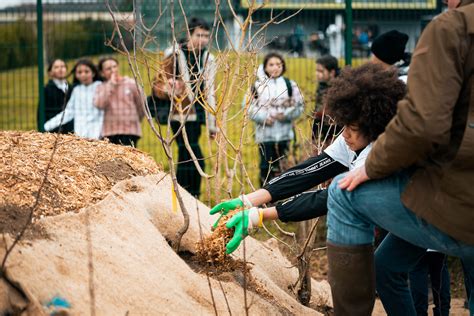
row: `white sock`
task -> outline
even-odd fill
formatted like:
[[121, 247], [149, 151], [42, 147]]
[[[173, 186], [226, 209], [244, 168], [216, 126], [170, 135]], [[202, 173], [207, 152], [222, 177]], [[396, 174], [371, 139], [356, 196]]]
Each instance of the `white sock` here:
[[245, 194], [240, 195], [239, 197], [242, 201], [244, 205], [244, 207], [249, 208], [253, 207], [253, 205]]
[[249, 225], [248, 229], [250, 230], [250, 229], [259, 227], [260, 219], [260, 215], [261, 209], [257, 208], [258, 207], [254, 207], [250, 209], [248, 213], [249, 221], [248, 220]]

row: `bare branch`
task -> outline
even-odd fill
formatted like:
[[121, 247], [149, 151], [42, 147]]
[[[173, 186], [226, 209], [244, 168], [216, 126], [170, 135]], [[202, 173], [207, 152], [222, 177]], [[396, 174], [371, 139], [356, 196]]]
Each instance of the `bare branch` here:
[[[214, 310], [216, 316], [218, 315], [218, 313], [216, 305], [212, 287], [210, 279], [209, 272], [206, 268], [205, 270], [206, 272], [206, 276], [210, 293]], [[195, 199], [196, 211], [198, 222], [199, 231], [200, 237], [200, 241], [202, 245], [203, 243], [203, 237], [201, 223], [200, 218], [198, 200], [196, 196]], [[225, 294], [223, 290], [224, 296]]]

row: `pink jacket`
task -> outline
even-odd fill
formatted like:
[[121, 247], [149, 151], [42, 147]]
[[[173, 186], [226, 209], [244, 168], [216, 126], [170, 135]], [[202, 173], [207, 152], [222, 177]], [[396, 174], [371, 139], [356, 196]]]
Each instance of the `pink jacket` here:
[[145, 98], [142, 92], [138, 90], [134, 80], [128, 77], [123, 77], [119, 83], [115, 84], [110, 82], [106, 82], [97, 87], [94, 99], [94, 105], [98, 108], [104, 110], [104, 119], [102, 131], [102, 137], [117, 135], [131, 135], [140, 136], [142, 135], [140, 122], [144, 115], [143, 104]]

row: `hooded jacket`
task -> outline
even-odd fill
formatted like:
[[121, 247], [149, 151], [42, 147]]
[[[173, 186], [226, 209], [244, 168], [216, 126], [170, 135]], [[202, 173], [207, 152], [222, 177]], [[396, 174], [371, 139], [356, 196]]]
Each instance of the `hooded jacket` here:
[[[292, 122], [300, 116], [304, 109], [303, 99], [300, 91], [296, 83], [292, 80], [290, 81], [292, 89], [292, 98], [289, 97], [287, 84], [283, 76], [276, 78], [269, 78], [265, 73], [262, 65], [260, 65], [257, 71], [257, 79], [253, 89], [249, 92], [244, 100], [244, 107], [249, 99], [250, 101], [248, 112], [250, 117], [256, 124], [256, 143], [288, 141], [293, 139], [294, 135]], [[267, 119], [276, 117], [279, 114], [283, 114], [284, 119], [281, 121], [275, 119], [271, 125], [267, 124]]]

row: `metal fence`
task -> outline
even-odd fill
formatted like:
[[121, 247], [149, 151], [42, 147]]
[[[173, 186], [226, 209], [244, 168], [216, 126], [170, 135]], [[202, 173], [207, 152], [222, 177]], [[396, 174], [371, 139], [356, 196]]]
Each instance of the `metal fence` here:
[[[44, 111], [38, 111], [40, 99], [44, 98], [44, 87], [48, 81], [47, 64], [55, 58], [65, 59], [69, 72], [78, 58], [87, 57], [96, 62], [102, 55], [115, 55], [120, 62], [121, 73], [131, 75], [126, 59], [116, 53], [106, 41], [113, 37], [113, 24], [105, 1], [81, 0], [12, 0], [0, 5], [0, 40], [2, 51], [0, 55], [0, 130], [41, 130], [46, 119]], [[262, 5], [252, 16], [254, 32], [262, 25], [274, 18], [278, 21], [293, 16], [281, 23], [268, 25], [264, 33], [261, 54], [270, 51], [280, 51], [287, 59], [288, 76], [300, 85], [306, 101], [306, 114], [313, 110], [317, 83], [315, 77], [315, 60], [322, 55], [331, 54], [339, 58], [341, 66], [345, 63], [360, 64], [369, 57], [371, 41], [378, 35], [394, 28], [409, 35], [407, 50], [412, 51], [423, 28], [434, 16], [442, 11], [441, 0], [398, 1], [380, 0], [355, 0], [351, 1], [331, 0], [314, 1], [308, 0], [256, 0], [255, 4]], [[111, 0], [107, 2], [113, 10], [128, 18], [130, 24], [150, 31], [147, 37], [140, 36], [140, 31], [135, 39], [148, 51], [161, 51], [170, 44], [172, 11], [175, 20], [176, 34], [180, 37], [185, 37], [184, 17], [198, 16], [213, 22], [216, 3], [211, 0], [158, 1], [152, 0]], [[218, 21], [220, 26], [215, 34], [213, 47], [224, 49], [239, 37], [238, 21], [246, 18], [251, 1], [245, 0], [233, 0], [230, 7], [226, 0], [218, 9], [222, 18]], [[163, 151], [144, 121], [142, 125], [143, 135], [138, 144], [139, 148], [149, 153], [160, 163], [166, 167]], [[258, 170], [257, 150], [256, 146], [249, 155], [250, 171], [253, 165]], [[128, 47], [133, 48], [133, 38], [129, 35], [123, 39]], [[255, 174], [252, 178], [256, 186], [259, 178]], [[161, 19], [155, 24], [156, 18], [161, 15]], [[202, 146], [207, 146], [205, 141], [201, 140]], [[241, 127], [235, 125], [236, 133]]]

